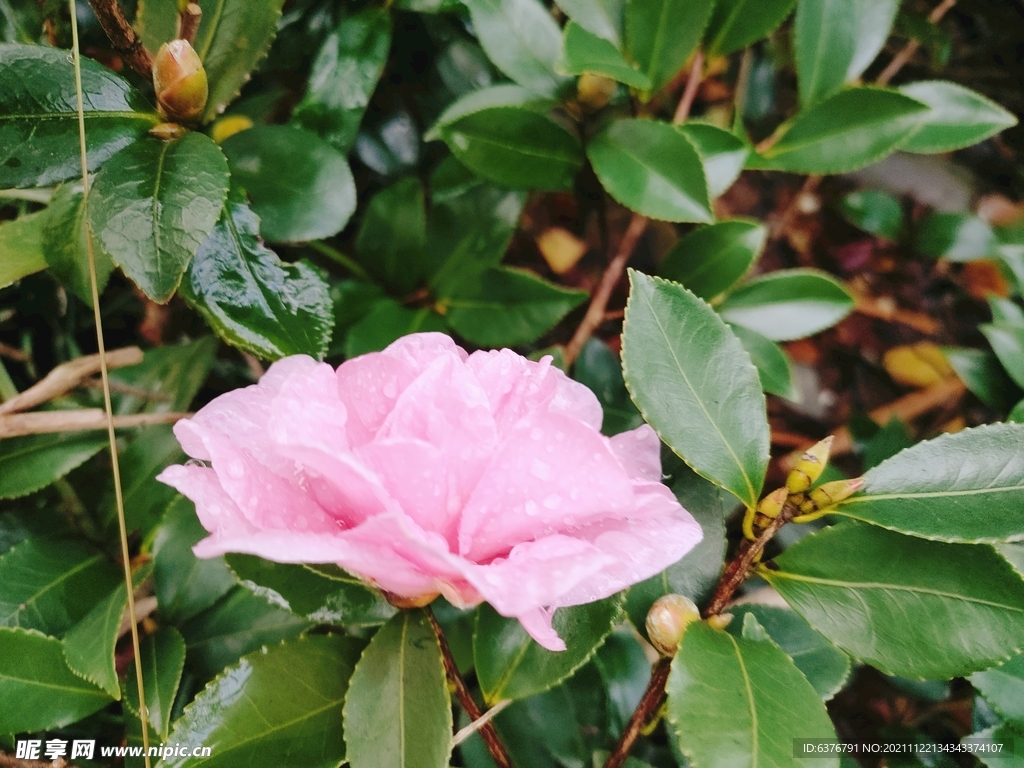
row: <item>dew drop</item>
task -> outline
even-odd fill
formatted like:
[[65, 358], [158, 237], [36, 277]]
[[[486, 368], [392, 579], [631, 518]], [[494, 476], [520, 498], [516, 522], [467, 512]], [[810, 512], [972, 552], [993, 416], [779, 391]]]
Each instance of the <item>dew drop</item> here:
[[229, 476], [237, 479], [245, 476], [245, 470], [244, 465], [240, 462], [233, 462], [228, 465], [227, 470]]
[[383, 394], [386, 398], [393, 399], [397, 396], [397, 386], [393, 380], [386, 383], [383, 388]]
[[539, 510], [537, 505], [533, 500], [528, 500], [525, 505], [525, 511], [528, 516], [533, 517], [537, 516]]
[[556, 494], [551, 494], [544, 498], [542, 503], [545, 508], [552, 510], [559, 508], [562, 503], [562, 499], [560, 495]]
[[539, 480], [549, 480], [553, 475], [552, 469], [549, 465], [538, 459], [534, 459], [531, 464], [530, 473]]
[[535, 427], [531, 430], [530, 435], [531, 439], [538, 441], [543, 438], [543, 430], [539, 427]]

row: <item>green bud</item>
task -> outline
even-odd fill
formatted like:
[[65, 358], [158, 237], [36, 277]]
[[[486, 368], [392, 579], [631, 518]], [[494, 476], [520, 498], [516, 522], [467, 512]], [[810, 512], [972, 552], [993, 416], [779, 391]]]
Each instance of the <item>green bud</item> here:
[[809, 499], [818, 510], [832, 507], [851, 496], [862, 488], [864, 484], [863, 478], [855, 478], [853, 479], [836, 481], [824, 484], [810, 492]]
[[164, 44], [156, 55], [153, 65], [153, 81], [160, 109], [170, 120], [184, 122], [197, 122], [203, 114], [209, 93], [207, 76], [201, 60], [188, 41], [177, 39]]
[[646, 630], [652, 645], [665, 656], [674, 656], [687, 626], [700, 618], [699, 609], [690, 599], [677, 594], [670, 594], [661, 597], [653, 604], [646, 617]]
[[786, 487], [790, 493], [797, 493], [807, 491], [820, 476], [828, 462], [833, 436], [830, 435], [807, 450], [802, 456], [788, 476], [786, 482]]

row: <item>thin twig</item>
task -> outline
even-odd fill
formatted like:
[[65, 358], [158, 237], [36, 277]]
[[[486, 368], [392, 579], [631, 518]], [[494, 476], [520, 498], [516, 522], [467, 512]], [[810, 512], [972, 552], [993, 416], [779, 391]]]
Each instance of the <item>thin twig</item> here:
[[[165, 392], [157, 392], [115, 381], [110, 381], [110, 390], [117, 393], [154, 401], [169, 402], [173, 399], [171, 393]], [[101, 380], [94, 378], [83, 380], [82, 386], [86, 388], [102, 390], [103, 385]]]
[[[450, 683], [454, 687], [456, 695], [463, 709], [473, 722], [481, 721], [483, 714], [470, 693], [460, 673], [443, 631], [429, 607], [424, 609], [441, 649], [446, 675]], [[485, 720], [479, 727], [480, 734], [498, 768], [512, 768], [512, 762], [492, 723]]]
[[152, 76], [152, 57], [122, 13], [117, 0], [88, 0], [99, 22], [110, 41], [114, 50], [121, 54], [132, 68], [140, 75], [149, 80]]
[[[0, 416], [0, 439], [27, 435], [98, 430], [107, 429], [108, 425], [104, 409], [86, 409], [58, 410]], [[113, 427], [119, 429], [173, 423], [192, 414], [175, 412], [176, 413], [145, 413], [113, 417]]]
[[702, 79], [704, 60], [704, 52], [698, 48], [694, 55], [685, 89], [675, 112], [673, 120], [673, 125], [679, 125], [685, 122], [688, 118], [694, 102]]
[[22, 350], [2, 342], [0, 342], [0, 357], [5, 357], [18, 362], [26, 362], [31, 359], [31, 355]]
[[665, 687], [671, 668], [671, 659], [662, 657], [654, 665], [649, 683], [620, 738], [605, 764], [605, 768], [620, 768], [626, 760], [632, 748], [645, 726], [657, 712], [665, 691]]
[[[887, 85], [892, 79], [913, 57], [920, 47], [920, 42], [914, 38], [908, 42], [896, 55], [875, 81], [877, 85]], [[944, 0], [929, 14], [928, 21], [932, 24], [937, 24], [956, 4], [957, 0]]]
[[202, 16], [202, 9], [196, 2], [189, 2], [179, 14], [178, 25], [177, 38], [187, 41], [190, 45], [194, 44]]
[[452, 747], [457, 746], [477, 732], [508, 706], [512, 703], [512, 699], [503, 699], [488, 710], [478, 719], [470, 723], [455, 733], [452, 739]]

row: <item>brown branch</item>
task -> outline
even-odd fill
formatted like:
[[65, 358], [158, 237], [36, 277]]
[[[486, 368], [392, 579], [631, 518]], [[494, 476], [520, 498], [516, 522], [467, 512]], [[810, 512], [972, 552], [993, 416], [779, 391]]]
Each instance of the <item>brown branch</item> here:
[[[76, 387], [87, 377], [94, 375], [100, 371], [100, 356], [96, 354], [78, 358], [56, 367], [45, 377], [28, 389], [0, 405], [0, 415], [23, 411], [51, 400], [68, 392]], [[108, 368], [119, 368], [137, 364], [143, 361], [143, 351], [137, 347], [127, 347], [110, 351], [106, 356]]]
[[[0, 439], [4, 438], [37, 434], [100, 430], [105, 430], [109, 427], [104, 409], [89, 409], [57, 410], [0, 416]], [[112, 417], [114, 428], [129, 428], [171, 423], [193, 415], [189, 413], [144, 413]]]
[[[908, 42], [896, 55], [875, 81], [877, 85], [883, 86], [888, 84], [892, 79], [912, 58], [920, 48], [920, 42], [915, 39]], [[957, 0], [944, 0], [929, 14], [928, 21], [932, 24], [937, 24], [956, 4]]]
[[125, 18], [118, 4], [118, 0], [88, 0], [99, 22], [110, 41], [114, 50], [121, 54], [131, 67], [140, 75], [149, 80], [152, 76], [152, 55], [144, 46], [132, 27]]
[[24, 351], [1, 342], [0, 343], [0, 357], [5, 357], [20, 362], [28, 362], [32, 357]]
[[704, 52], [698, 48], [694, 55], [685, 89], [675, 112], [672, 125], [680, 125], [687, 120], [696, 96], [702, 78], [704, 61]]
[[[456, 695], [463, 709], [473, 722], [480, 720], [483, 714], [470, 693], [460, 673], [443, 631], [429, 607], [424, 609], [441, 649], [446, 675], [450, 683], [454, 687]], [[486, 721], [479, 729], [480, 734], [498, 768], [512, 768], [512, 762], [491, 721]]]
[[665, 688], [671, 667], [671, 659], [664, 657], [655, 662], [649, 683], [638, 705], [615, 747], [605, 764], [605, 768], [620, 768], [625, 762], [632, 748], [645, 726], [653, 717], [657, 711], [665, 692]]
[[178, 24], [177, 38], [187, 41], [190, 45], [194, 44], [198, 30], [202, 17], [202, 9], [196, 2], [189, 2], [179, 15]]

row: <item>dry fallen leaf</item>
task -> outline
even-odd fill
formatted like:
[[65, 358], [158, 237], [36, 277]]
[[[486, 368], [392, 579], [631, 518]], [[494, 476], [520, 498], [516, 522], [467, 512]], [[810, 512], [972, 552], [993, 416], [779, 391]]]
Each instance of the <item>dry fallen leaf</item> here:
[[883, 367], [896, 382], [905, 386], [919, 388], [931, 386], [954, 374], [952, 369], [939, 347], [930, 342], [919, 342], [914, 344], [895, 347], [886, 351], [883, 356]]
[[563, 274], [572, 268], [588, 250], [585, 242], [564, 228], [558, 227], [550, 227], [542, 232], [536, 239], [537, 245], [542, 255], [552, 270], [557, 274]]

